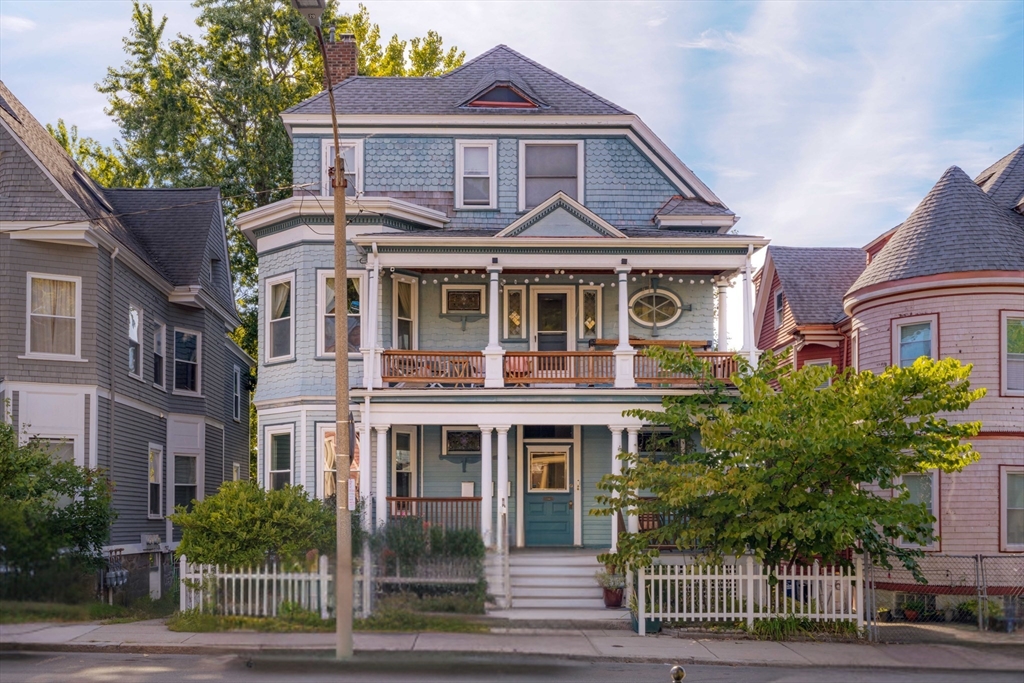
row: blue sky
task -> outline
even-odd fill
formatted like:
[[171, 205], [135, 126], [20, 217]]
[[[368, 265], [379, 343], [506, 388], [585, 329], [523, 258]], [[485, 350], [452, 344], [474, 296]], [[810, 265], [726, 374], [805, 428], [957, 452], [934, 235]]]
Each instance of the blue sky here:
[[[808, 246], [861, 246], [904, 219], [948, 166], [956, 164], [973, 176], [1024, 141], [1024, 3], [1019, 2], [635, 2], [388, 2], [365, 1], [384, 35], [417, 36], [432, 27], [472, 57], [498, 43], [506, 44], [640, 115], [673, 150], [741, 217], [740, 232], [767, 235], [777, 244]], [[131, 5], [127, 0], [0, 0], [0, 77], [42, 122], [75, 122], [83, 133], [109, 143], [118, 131], [103, 112], [104, 100], [93, 88], [109, 66], [123, 63], [121, 40], [128, 30]], [[169, 18], [168, 33], [193, 32], [195, 11], [188, 1], [153, 1], [153, 6]], [[355, 10], [356, 2], [341, 2], [344, 10]]]

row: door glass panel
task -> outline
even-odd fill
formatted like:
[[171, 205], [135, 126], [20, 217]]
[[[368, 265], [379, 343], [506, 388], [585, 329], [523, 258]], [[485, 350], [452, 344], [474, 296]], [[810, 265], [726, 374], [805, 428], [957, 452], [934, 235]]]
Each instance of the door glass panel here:
[[529, 492], [556, 491], [568, 491], [567, 484], [568, 454], [565, 450], [558, 452], [530, 452], [529, 457]]
[[566, 299], [566, 294], [538, 294], [538, 305], [539, 331], [546, 332], [567, 332]]
[[395, 490], [392, 495], [399, 497], [411, 497], [412, 474], [411, 453], [411, 433], [395, 432]]

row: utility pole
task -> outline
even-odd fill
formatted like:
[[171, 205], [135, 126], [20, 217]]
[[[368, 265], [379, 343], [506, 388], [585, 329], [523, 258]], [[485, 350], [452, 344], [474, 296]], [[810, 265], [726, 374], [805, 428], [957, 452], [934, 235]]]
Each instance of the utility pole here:
[[348, 328], [346, 226], [346, 185], [344, 165], [339, 142], [337, 115], [326, 49], [321, 28], [320, 16], [326, 8], [326, 0], [291, 0], [292, 6], [302, 14], [314, 29], [323, 60], [327, 90], [330, 105], [334, 146], [334, 173], [331, 180], [334, 196], [334, 261], [336, 402], [335, 457], [336, 479], [336, 562], [335, 577], [336, 659], [347, 659], [352, 657], [353, 580], [352, 567], [351, 518], [349, 506], [349, 479], [351, 456], [349, 425]]

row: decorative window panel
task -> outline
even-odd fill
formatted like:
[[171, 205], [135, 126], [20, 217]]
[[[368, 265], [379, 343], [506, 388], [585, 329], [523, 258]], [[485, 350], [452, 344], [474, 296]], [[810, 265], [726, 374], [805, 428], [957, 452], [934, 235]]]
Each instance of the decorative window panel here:
[[526, 337], [526, 330], [525, 287], [519, 286], [505, 286], [504, 291], [505, 308], [504, 327], [504, 338], [509, 339], [521, 339]]
[[671, 291], [650, 289], [639, 292], [633, 296], [630, 305], [629, 314], [636, 323], [647, 327], [664, 326], [671, 324], [678, 318], [681, 312], [680, 300]]
[[482, 442], [481, 431], [478, 429], [454, 429], [444, 428], [443, 441], [444, 451], [444, 455], [470, 454], [480, 454], [482, 451]]
[[443, 285], [442, 290], [442, 314], [486, 314], [486, 286], [461, 286]]
[[580, 320], [580, 336], [584, 339], [598, 339], [601, 335], [601, 287], [581, 287]]

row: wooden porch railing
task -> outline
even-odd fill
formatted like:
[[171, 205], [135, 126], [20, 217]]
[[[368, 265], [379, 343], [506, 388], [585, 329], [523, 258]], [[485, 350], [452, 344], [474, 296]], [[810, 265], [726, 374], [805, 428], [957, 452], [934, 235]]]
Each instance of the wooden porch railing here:
[[479, 529], [480, 521], [481, 497], [434, 498], [418, 497], [386, 497], [390, 518], [415, 517], [424, 523], [449, 529]]
[[546, 352], [530, 351], [532, 352], [506, 352], [504, 359], [504, 377], [506, 385], [514, 385], [541, 383], [594, 384], [614, 382], [615, 372], [615, 360], [612, 352], [573, 351], [562, 351]]
[[[687, 384], [695, 381], [692, 376], [676, 372], [670, 372], [662, 368], [658, 359], [639, 353], [634, 358], [634, 378], [638, 384]], [[714, 377], [721, 380], [727, 380], [738, 368], [734, 354], [721, 352], [695, 352], [695, 355], [710, 362], [712, 366]]]
[[484, 360], [481, 352], [465, 351], [453, 352], [437, 351], [385, 350], [382, 355], [381, 362], [382, 381], [390, 383], [401, 383], [435, 385], [483, 385], [485, 372]]

